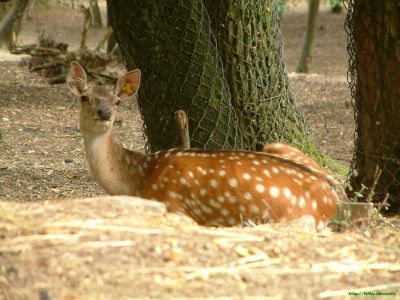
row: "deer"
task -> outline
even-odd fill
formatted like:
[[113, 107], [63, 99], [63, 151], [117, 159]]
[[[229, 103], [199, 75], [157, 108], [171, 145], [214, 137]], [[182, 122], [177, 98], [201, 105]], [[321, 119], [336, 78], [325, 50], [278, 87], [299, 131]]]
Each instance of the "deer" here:
[[335, 179], [325, 171], [311, 158], [299, 150], [282, 143], [267, 144], [261, 152], [240, 150], [170, 149], [147, 154], [126, 149], [119, 144], [113, 132], [113, 127], [119, 103], [136, 97], [140, 85], [141, 73], [138, 69], [128, 72], [120, 77], [113, 92], [101, 85], [88, 84], [86, 70], [76, 62], [72, 62], [67, 76], [67, 86], [72, 93], [80, 98], [80, 123], [88, 165], [92, 177], [109, 195], [122, 195], [135, 196], [164, 203], [168, 211], [188, 216], [200, 225], [207, 226], [224, 226], [228, 227], [240, 225], [285, 222], [307, 215], [313, 216], [316, 222], [317, 229], [324, 228], [335, 213], [338, 199]]

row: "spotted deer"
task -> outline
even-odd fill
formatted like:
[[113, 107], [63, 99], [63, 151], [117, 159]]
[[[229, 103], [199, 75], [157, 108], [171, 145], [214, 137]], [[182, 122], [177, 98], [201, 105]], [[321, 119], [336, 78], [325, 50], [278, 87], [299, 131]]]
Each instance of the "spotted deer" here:
[[139, 70], [128, 72], [118, 80], [114, 94], [102, 86], [88, 86], [85, 70], [77, 63], [72, 61], [67, 78], [67, 85], [74, 94], [80, 97], [81, 106], [80, 115], [80, 127], [83, 135], [84, 145], [89, 166], [93, 178], [111, 195], [131, 195], [159, 201], [165, 203], [169, 211], [186, 214], [202, 225], [213, 226], [232, 226], [240, 224], [280, 222], [295, 219], [305, 215], [310, 215], [314, 217], [319, 227], [323, 227], [335, 213], [337, 198], [334, 179], [324, 171], [310, 158], [300, 151], [283, 144], [271, 144], [266, 146], [262, 152], [224, 150], [220, 151], [192, 149], [174, 149], [148, 154], [131, 151], [120, 146], [113, 133], [113, 126], [118, 104], [135, 96], [139, 88], [141, 74]]

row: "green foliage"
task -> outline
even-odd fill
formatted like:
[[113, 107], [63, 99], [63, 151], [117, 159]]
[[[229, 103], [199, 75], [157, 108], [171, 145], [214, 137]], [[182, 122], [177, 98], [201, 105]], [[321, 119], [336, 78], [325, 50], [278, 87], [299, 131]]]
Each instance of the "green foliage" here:
[[4, 139], [4, 135], [2, 130], [0, 127], [0, 144], [3, 143]]
[[277, 13], [278, 11], [279, 16], [282, 16], [283, 13], [289, 0], [275, 0], [275, 4], [277, 8]]
[[341, 12], [342, 8], [342, 0], [325, 0], [326, 3], [330, 8], [332, 12], [337, 13]]

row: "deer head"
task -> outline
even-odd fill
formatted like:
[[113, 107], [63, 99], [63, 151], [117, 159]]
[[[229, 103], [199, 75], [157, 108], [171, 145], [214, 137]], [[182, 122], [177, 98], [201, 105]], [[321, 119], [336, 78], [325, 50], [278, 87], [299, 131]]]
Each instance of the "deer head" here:
[[74, 60], [71, 64], [67, 77], [67, 85], [74, 95], [78, 96], [81, 101], [81, 111], [80, 115], [81, 129], [84, 133], [93, 133], [97, 134], [106, 132], [112, 129], [118, 105], [121, 102], [136, 96], [138, 90], [140, 85], [140, 80], [141, 74], [139, 70], [134, 70], [127, 73], [121, 77], [118, 81], [115, 89], [115, 93], [111, 93], [108, 89], [102, 86], [89, 86], [87, 83], [87, 76], [85, 70]]

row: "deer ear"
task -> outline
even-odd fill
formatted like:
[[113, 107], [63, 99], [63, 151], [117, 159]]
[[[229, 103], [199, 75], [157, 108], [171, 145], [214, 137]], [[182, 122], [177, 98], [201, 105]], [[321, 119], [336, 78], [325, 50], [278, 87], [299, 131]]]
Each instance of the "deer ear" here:
[[86, 73], [81, 65], [74, 61], [72, 61], [70, 65], [70, 68], [67, 77], [67, 85], [68, 87], [75, 95], [80, 96], [87, 90], [87, 77]]
[[125, 100], [134, 96], [137, 94], [140, 84], [140, 80], [141, 74], [140, 70], [136, 69], [136, 70], [131, 71], [122, 76], [118, 81], [116, 87], [116, 94], [121, 100]]

